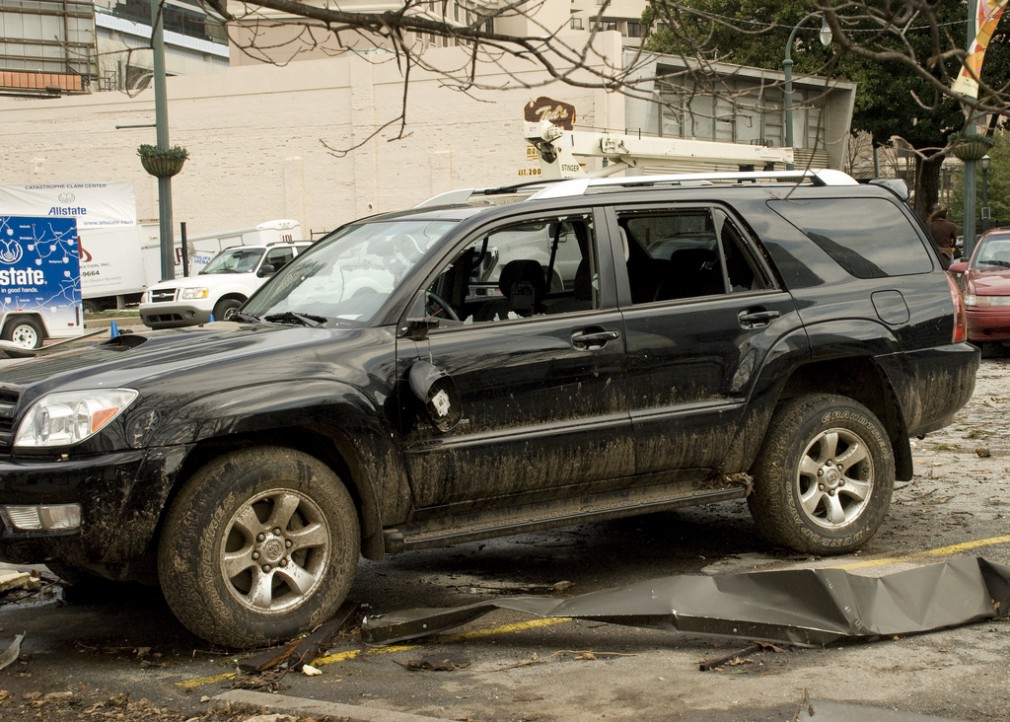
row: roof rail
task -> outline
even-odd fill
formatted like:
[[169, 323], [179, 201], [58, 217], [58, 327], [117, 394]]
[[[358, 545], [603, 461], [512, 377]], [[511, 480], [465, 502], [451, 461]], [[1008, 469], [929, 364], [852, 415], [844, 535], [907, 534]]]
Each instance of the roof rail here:
[[486, 188], [462, 188], [444, 192], [429, 198], [415, 205], [414, 208], [461, 204], [469, 203], [477, 196], [487, 197], [521, 193], [525, 191], [532, 193], [549, 185], [567, 182], [568, 179], [560, 178], [558, 179], [541, 179], [533, 181], [528, 181], [496, 187]]
[[698, 185], [715, 181], [778, 181], [798, 183], [805, 181], [817, 186], [839, 186], [858, 185], [857, 181], [847, 174], [833, 169], [818, 169], [820, 170], [692, 173], [688, 174], [656, 175], [600, 178], [576, 178], [543, 188], [532, 195], [530, 199], [554, 198], [586, 194], [591, 189], [621, 188], [662, 185]]

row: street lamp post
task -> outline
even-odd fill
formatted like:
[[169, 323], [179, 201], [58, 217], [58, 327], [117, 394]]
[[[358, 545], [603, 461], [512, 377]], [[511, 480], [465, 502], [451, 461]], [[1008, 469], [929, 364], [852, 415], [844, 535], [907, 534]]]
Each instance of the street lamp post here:
[[[153, 77], [155, 101], [155, 118], [157, 146], [159, 150], [167, 150], [169, 146], [163, 19], [163, 0], [151, 0], [152, 51], [153, 59]], [[170, 280], [174, 278], [174, 268], [175, 264], [173, 230], [171, 177], [158, 177], [161, 280]]]
[[990, 220], [991, 216], [990, 209], [988, 205], [988, 171], [991, 160], [990, 156], [986, 153], [980, 160], [982, 171], [982, 207], [981, 211], [982, 229], [983, 233], [988, 230]]
[[[821, 12], [812, 12], [803, 17], [793, 28], [788, 39], [782, 64], [784, 75], [784, 95], [783, 102], [785, 126], [785, 146], [793, 149], [794, 141], [793, 135], [792, 88], [792, 66], [791, 51], [797, 33], [801, 26], [808, 20], [815, 17], [821, 17], [821, 28], [819, 32], [819, 40], [825, 47], [831, 43], [832, 35], [829, 25]], [[787, 169], [792, 170], [794, 165], [788, 162]]]

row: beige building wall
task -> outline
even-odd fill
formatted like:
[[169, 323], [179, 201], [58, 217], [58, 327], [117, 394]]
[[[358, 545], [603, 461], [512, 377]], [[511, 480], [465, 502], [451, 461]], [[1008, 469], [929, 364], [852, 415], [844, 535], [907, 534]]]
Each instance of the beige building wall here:
[[[278, 217], [300, 220], [305, 234], [319, 234], [364, 214], [404, 208], [437, 193], [457, 187], [497, 185], [522, 180], [521, 170], [530, 166], [522, 136], [523, 109], [528, 101], [543, 94], [576, 105], [580, 123], [623, 127], [624, 102], [620, 96], [555, 84], [526, 90], [500, 69], [488, 69], [481, 82], [513, 88], [462, 93], [442, 87], [440, 78], [414, 71], [408, 97], [406, 138], [391, 141], [399, 126], [391, 126], [369, 141], [367, 136], [398, 115], [405, 88], [395, 62], [347, 56], [296, 63], [284, 68], [267, 65], [245, 66], [210, 75], [168, 77], [170, 142], [190, 149], [190, 159], [172, 184], [174, 221], [185, 222], [191, 235], [247, 226]], [[39, 100], [0, 98], [0, 184], [133, 181], [141, 220], [157, 219], [157, 181], [144, 172], [135, 151], [138, 144], [155, 142], [153, 123], [153, 91], [149, 88], [133, 98], [117, 92]], [[427, 59], [459, 66], [458, 49], [433, 49]], [[543, 81], [542, 74], [527, 66], [512, 68], [518, 81]], [[619, 45], [606, 51], [610, 58], [619, 58]], [[345, 149], [365, 144], [345, 154], [326, 149]]]

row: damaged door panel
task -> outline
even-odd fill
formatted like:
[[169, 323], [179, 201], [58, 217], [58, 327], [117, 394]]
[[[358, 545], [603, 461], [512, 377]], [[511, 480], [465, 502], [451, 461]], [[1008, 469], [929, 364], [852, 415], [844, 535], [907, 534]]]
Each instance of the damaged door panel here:
[[[460, 417], [451, 427], [431, 423], [431, 414], [420, 413], [415, 404], [403, 403], [405, 452], [414, 498], [422, 518], [425, 508], [475, 504], [494, 499], [511, 506], [519, 499], [540, 500], [590, 487], [599, 481], [633, 476], [634, 460], [624, 384], [625, 342], [621, 315], [616, 309], [601, 307], [598, 279], [593, 287], [594, 270], [599, 264], [590, 214], [570, 213], [561, 218], [533, 218], [483, 230], [465, 244], [428, 290], [463, 312], [462, 323], [447, 321], [420, 341], [401, 337], [396, 350], [401, 369], [430, 363], [456, 390], [453, 414]], [[470, 273], [465, 286], [450, 279], [468, 257], [493, 254], [493, 264], [479, 263]], [[586, 283], [581, 299], [554, 298], [544, 278], [551, 277], [557, 292]]]

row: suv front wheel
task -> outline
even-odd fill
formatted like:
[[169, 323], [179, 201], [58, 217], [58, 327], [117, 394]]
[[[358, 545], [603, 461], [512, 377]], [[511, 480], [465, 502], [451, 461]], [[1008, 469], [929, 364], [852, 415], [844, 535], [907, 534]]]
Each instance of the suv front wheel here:
[[355, 575], [360, 545], [358, 517], [349, 492], [331, 469], [315, 458], [290, 448], [268, 447], [231, 452], [212, 461], [197, 472], [176, 497], [165, 520], [159, 547], [158, 568], [163, 593], [174, 614], [195, 634], [223, 646], [243, 648], [284, 640], [331, 617], [345, 598]]
[[895, 477], [895, 461], [886, 431], [876, 416], [864, 406], [847, 397], [823, 394], [801, 396], [786, 402], [776, 412], [769, 427], [764, 446], [753, 471], [755, 488], [747, 500], [758, 530], [767, 540], [801, 552], [827, 555], [853, 552], [872, 537], [882, 522], [889, 506]]

